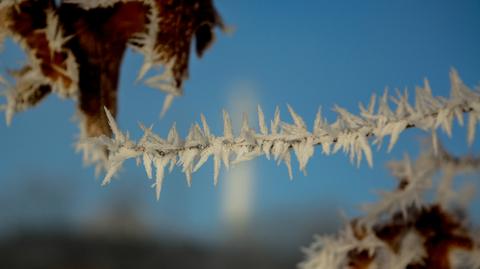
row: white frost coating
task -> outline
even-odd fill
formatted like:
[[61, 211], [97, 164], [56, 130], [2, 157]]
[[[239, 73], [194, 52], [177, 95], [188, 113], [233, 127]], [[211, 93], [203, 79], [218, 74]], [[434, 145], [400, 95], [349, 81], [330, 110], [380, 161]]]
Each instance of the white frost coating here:
[[65, 63], [65, 68], [57, 65], [52, 66], [55, 70], [71, 80], [69, 87], [66, 87], [63, 81], [59, 80], [54, 81], [49, 78], [47, 78], [52, 86], [54, 92], [55, 92], [60, 96], [64, 98], [75, 98], [78, 91], [78, 80], [79, 75], [78, 66], [74, 54], [69, 50], [65, 50], [64, 46], [73, 36], [64, 37], [64, 31], [54, 10], [50, 9], [46, 10], [47, 20], [46, 28], [39, 32], [44, 32], [49, 45], [52, 58], [55, 52], [64, 52], [68, 54]]
[[86, 165], [95, 165], [95, 173], [97, 177], [101, 172], [107, 169], [108, 158], [104, 143], [100, 142], [102, 139], [106, 139], [106, 137], [99, 137], [93, 144], [92, 142], [87, 134], [86, 128], [84, 123], [85, 119], [84, 115], [77, 113], [74, 119], [79, 122], [80, 134], [75, 145], [75, 151], [78, 153], [82, 153], [83, 157], [83, 163]]
[[[452, 93], [449, 99], [433, 96], [427, 81], [424, 88], [417, 88], [415, 106], [409, 105], [406, 91], [393, 99], [397, 105], [395, 110], [391, 109], [388, 102], [389, 96], [386, 92], [379, 100], [376, 113], [375, 108], [376, 97], [372, 97], [368, 109], [360, 105], [361, 114], [357, 116], [340, 107], [334, 108], [338, 115], [335, 122], [330, 124], [317, 113], [312, 131], [308, 131], [306, 124], [300, 116], [289, 106], [289, 111], [293, 120], [293, 124], [281, 122], [279, 109], [277, 108], [269, 130], [266, 126], [262, 110], [258, 108], [259, 125], [260, 133], [257, 133], [245, 120], [240, 136], [234, 136], [229, 115], [224, 111], [224, 129], [223, 136], [216, 136], [210, 133], [206, 119], [202, 117], [203, 130], [195, 123], [187, 138], [182, 141], [174, 129], [175, 138], [162, 139], [148, 130], [139, 142], [125, 138], [112, 119], [111, 124], [115, 134], [122, 138], [102, 139], [101, 143], [109, 147], [109, 160], [127, 159], [142, 155], [147, 152], [155, 164], [155, 159], [166, 159], [173, 165], [180, 165], [190, 183], [192, 173], [198, 170], [212, 155], [214, 162], [214, 178], [216, 183], [221, 164], [228, 168], [230, 164], [248, 160], [264, 155], [268, 158], [272, 157], [279, 163], [285, 163], [291, 177], [291, 149], [299, 162], [300, 170], [304, 171], [309, 160], [314, 153], [315, 146], [320, 145], [324, 154], [334, 153], [340, 150], [348, 154], [351, 160], [360, 163], [363, 155], [370, 166], [374, 164], [369, 138], [373, 138], [373, 144], [381, 145], [383, 137], [390, 136], [389, 150], [394, 145], [403, 130], [413, 127], [432, 132], [439, 128], [448, 131], [457, 114], [467, 113], [477, 120], [480, 116], [480, 92], [467, 89], [455, 71], [451, 70]], [[427, 182], [419, 182], [411, 185], [412, 190], [410, 203], [416, 201], [416, 189], [428, 186]], [[118, 156], [122, 147], [126, 147], [135, 154]], [[386, 194], [385, 199], [395, 201], [395, 193]], [[476, 128], [477, 124], [469, 124], [469, 133]], [[149, 169], [146, 164], [147, 175]]]
[[400, 179], [407, 183], [406, 187], [402, 189], [398, 189], [390, 192], [384, 192], [380, 193], [381, 199], [376, 203], [362, 206], [366, 214], [361, 220], [361, 224], [371, 227], [377, 220], [382, 218], [385, 215], [391, 215], [401, 211], [403, 217], [407, 217], [407, 210], [412, 207], [421, 209], [423, 205], [423, 193], [432, 187], [431, 178], [437, 169], [434, 163], [429, 162], [430, 155], [424, 155], [414, 163], [413, 165], [407, 155], [402, 162], [392, 162], [390, 165], [390, 169], [395, 177]]
[[[408, 265], [412, 263], [422, 263], [422, 259], [427, 256], [427, 254], [423, 246], [423, 240], [416, 232], [412, 231], [408, 231], [406, 235], [401, 239], [400, 245], [397, 253], [392, 252], [390, 249], [386, 248], [381, 251], [383, 261], [376, 263], [383, 263], [382, 266], [378, 266], [377, 268], [402, 269], [408, 268]], [[377, 259], [380, 260], [380, 258]]]
[[86, 10], [96, 8], [105, 8], [110, 7], [118, 3], [132, 2], [133, 1], [139, 2], [141, 0], [63, 0], [64, 3], [75, 4]]
[[[162, 18], [159, 11], [160, 7], [158, 1], [154, 0], [64, 0], [64, 3], [75, 4], [84, 9], [103, 8], [111, 7], [118, 3], [137, 2], [149, 7], [147, 15], [148, 22], [144, 31], [136, 33], [130, 38], [129, 43], [132, 48], [137, 52], [143, 54], [144, 60], [137, 76], [137, 81], [143, 80], [144, 83], [151, 88], [158, 89], [167, 93], [163, 105], [160, 115], [163, 117], [171, 105], [175, 97], [183, 94], [182, 88], [178, 86], [173, 73], [173, 68], [176, 60], [175, 57], [166, 57], [162, 51], [158, 46], [157, 41], [158, 34], [160, 30], [159, 28]], [[152, 68], [160, 71], [160, 73], [145, 79], [145, 77]]]
[[170, 59], [167, 63], [156, 45], [161, 17], [160, 17], [158, 4], [153, 0], [144, 0], [141, 2], [150, 7], [147, 15], [148, 21], [145, 31], [134, 34], [130, 41], [134, 50], [144, 55], [144, 60], [137, 77], [137, 81], [141, 81], [152, 68], [158, 69], [162, 69], [163, 73], [155, 75], [144, 80], [144, 83], [151, 88], [158, 89], [167, 93], [161, 111], [160, 116], [163, 117], [170, 107], [175, 96], [179, 96], [183, 94], [182, 89], [176, 86], [173, 71], [173, 67], [175, 63], [175, 58]]
[[146, 30], [147, 31], [135, 34], [131, 41], [137, 46], [133, 46], [133, 48], [144, 55], [144, 62], [141, 68], [137, 77], [137, 81], [143, 79], [147, 72], [157, 63], [161, 62], [161, 57], [155, 49], [156, 44], [156, 40], [159, 30], [160, 17], [158, 11], [156, 4], [153, 0], [147, 0], [143, 1], [150, 6], [150, 11], [147, 16], [149, 22], [147, 25]]
[[1, 110], [5, 111], [5, 118], [7, 125], [11, 124], [14, 114], [21, 111], [28, 109], [30, 105], [24, 100], [28, 100], [30, 96], [34, 95], [38, 87], [49, 82], [40, 72], [39, 68], [29, 68], [28, 70], [17, 77], [16, 84], [14, 87], [5, 81], [1, 84], [6, 88], [2, 94], [6, 97], [6, 103], [1, 106], [0, 109]]
[[306, 257], [305, 261], [301, 262], [298, 267], [301, 268], [316, 268], [320, 269], [327, 268], [345, 268], [347, 264], [346, 263], [346, 256], [350, 248], [349, 248], [345, 238], [341, 236], [336, 237], [332, 236], [316, 236], [314, 241], [309, 248], [302, 249]]
[[[54, 70], [64, 76], [64, 78], [57, 77], [55, 80], [49, 77], [44, 75], [41, 69], [41, 61], [35, 56], [36, 50], [29, 49], [24, 38], [13, 32], [9, 31], [5, 25], [0, 25], [0, 36], [10, 35], [17, 44], [26, 52], [29, 62], [19, 72], [12, 72], [15, 79], [15, 85], [11, 85], [7, 83], [2, 83], [5, 89], [6, 103], [0, 106], [0, 111], [5, 111], [6, 124], [10, 124], [15, 113], [20, 112], [28, 108], [32, 105], [28, 100], [37, 94], [37, 89], [43, 85], [50, 85], [53, 92], [64, 98], [76, 98], [78, 91], [78, 80], [79, 75], [77, 62], [72, 52], [63, 48], [63, 45], [72, 37], [65, 37], [61, 25], [59, 24], [58, 17], [53, 10], [47, 10], [47, 19], [46, 28], [36, 31], [39, 33], [43, 33], [48, 42], [52, 58], [55, 53], [67, 53], [67, 58], [65, 59], [64, 66], [53, 65]], [[0, 4], [0, 8], [21, 3], [22, 1], [10, 0], [12, 1], [5, 1]], [[68, 83], [64, 79], [70, 80]]]
[[455, 157], [446, 152], [442, 147], [438, 147], [436, 154], [432, 148], [429, 152], [423, 153], [413, 164], [407, 156], [402, 161], [390, 162], [389, 167], [393, 176], [407, 184], [405, 188], [392, 191], [380, 193], [381, 199], [374, 204], [362, 206], [366, 214], [361, 221], [361, 223], [371, 227], [377, 220], [385, 216], [390, 216], [398, 212], [402, 212], [403, 216], [407, 216], [407, 209], [415, 208], [420, 209], [424, 206], [423, 197], [426, 191], [432, 189], [432, 179], [437, 172], [441, 171], [443, 176], [441, 181], [437, 185], [437, 191], [436, 202], [446, 208], [452, 205], [459, 206], [463, 209], [473, 196], [473, 187], [468, 185], [456, 192], [453, 188], [452, 183], [454, 176], [459, 174], [472, 173], [480, 171], [480, 159], [470, 156], [460, 157]]
[[[365, 250], [370, 254], [373, 254], [376, 250], [386, 248], [386, 244], [374, 236], [370, 235], [364, 237], [361, 240], [354, 236], [354, 231], [348, 226], [336, 236], [316, 236], [314, 241], [308, 248], [304, 248], [303, 251], [306, 257], [304, 261], [299, 264], [298, 268], [307, 269], [342, 268], [348, 268], [348, 259], [347, 259], [349, 252], [359, 248]], [[386, 267], [378, 267], [381, 268], [388, 268]]]
[[71, 37], [64, 37], [63, 30], [59, 22], [59, 18], [53, 9], [46, 9], [46, 19], [47, 19], [46, 23], [47, 27], [43, 31], [46, 35], [50, 50], [53, 52], [56, 51], [61, 51], [64, 45]]
[[[397, 249], [393, 252], [391, 247], [375, 236], [374, 229], [379, 225], [383, 225], [386, 219], [399, 218], [396, 214], [403, 211], [407, 221], [413, 216], [408, 215], [407, 208], [412, 212], [416, 212], [424, 206], [430, 206], [434, 203], [447, 210], [451, 205], [455, 209], [467, 207], [462, 200], [465, 195], [464, 191], [455, 192], [450, 184], [454, 176], [464, 173], [475, 172], [480, 172], [480, 158], [471, 156], [461, 157], [455, 157], [446, 152], [440, 147], [436, 155], [431, 151], [424, 152], [413, 164], [407, 156], [403, 161], [392, 162], [390, 168], [392, 175], [400, 181], [407, 181], [406, 187], [387, 193], [375, 204], [365, 208], [365, 214], [354, 222], [356, 227], [363, 227], [364, 236], [354, 236], [352, 225], [348, 225], [335, 236], [317, 236], [309, 247], [304, 249], [305, 257], [304, 261], [299, 264], [298, 269], [346, 268], [350, 257], [348, 253], [352, 250], [373, 252], [370, 268], [384, 268], [401, 269], [405, 268], [410, 264], [421, 264], [424, 257], [428, 256], [424, 247], [424, 238], [417, 230], [408, 229], [400, 236]], [[473, 242], [473, 249], [467, 251], [459, 249], [451, 253], [451, 268], [480, 268], [480, 235], [474, 231], [467, 231]], [[434, 187], [431, 183], [435, 174], [442, 171], [443, 178], [436, 184], [437, 196], [433, 201], [426, 201], [425, 191], [430, 190]]]

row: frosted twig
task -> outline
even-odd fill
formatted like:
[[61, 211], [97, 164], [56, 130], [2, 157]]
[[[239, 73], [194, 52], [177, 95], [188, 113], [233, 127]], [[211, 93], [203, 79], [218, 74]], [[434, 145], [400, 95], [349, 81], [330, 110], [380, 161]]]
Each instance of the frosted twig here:
[[[148, 129], [144, 129], [144, 136], [137, 142], [131, 140], [117, 128], [113, 119], [109, 121], [116, 138], [102, 137], [99, 141], [108, 148], [109, 156], [108, 171], [103, 184], [109, 183], [111, 178], [126, 159], [133, 158], [142, 158], [148, 177], [152, 177], [148, 170], [152, 163], [155, 168], [163, 170], [166, 165], [170, 163], [170, 170], [176, 165], [180, 165], [188, 180], [191, 181], [191, 174], [197, 170], [212, 156], [214, 160], [214, 182], [216, 182], [221, 164], [228, 168], [230, 164], [250, 160], [264, 154], [269, 160], [272, 156], [277, 163], [285, 162], [291, 177], [291, 151], [298, 158], [300, 170], [304, 170], [317, 145], [321, 146], [322, 152], [327, 155], [341, 150], [348, 154], [351, 161], [356, 160], [358, 166], [364, 157], [370, 166], [374, 165], [369, 138], [375, 144], [380, 145], [384, 137], [390, 136], [389, 150], [393, 147], [402, 131], [414, 127], [433, 133], [440, 128], [448, 134], [451, 133], [452, 123], [454, 119], [461, 123], [465, 113], [469, 116], [471, 122], [468, 126], [468, 139], [471, 144], [475, 135], [476, 124], [480, 118], [480, 93], [469, 89], [464, 85], [454, 69], [450, 72], [451, 81], [451, 98], [433, 97], [427, 80], [423, 88], [416, 88], [415, 106], [409, 105], [407, 92], [391, 97], [386, 91], [375, 107], [376, 98], [374, 94], [368, 107], [360, 106], [361, 115], [355, 115], [340, 107], [334, 108], [338, 115], [336, 122], [329, 124], [318, 111], [313, 128], [309, 131], [303, 119], [289, 106], [289, 111], [294, 123], [287, 123], [280, 120], [280, 113], [277, 109], [269, 131], [266, 125], [264, 115], [260, 107], [258, 113], [260, 134], [244, 122], [240, 136], [233, 136], [229, 114], [224, 111], [224, 133], [221, 137], [213, 135], [208, 128], [206, 120], [202, 119], [203, 129], [197, 122], [192, 126], [186, 139], [181, 139], [173, 126], [167, 138], [162, 138]], [[397, 105], [395, 111], [390, 108], [389, 99]], [[164, 173], [156, 173], [163, 178], [157, 178], [157, 184], [163, 180]]]

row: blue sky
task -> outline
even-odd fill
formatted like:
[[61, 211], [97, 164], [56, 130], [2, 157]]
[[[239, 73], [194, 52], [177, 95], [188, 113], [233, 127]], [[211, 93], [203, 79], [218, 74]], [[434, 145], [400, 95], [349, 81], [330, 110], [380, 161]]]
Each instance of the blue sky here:
[[[448, 96], [450, 86], [448, 74], [453, 66], [468, 86], [480, 85], [480, 1], [317, 1], [242, 1], [216, 0], [216, 5], [226, 23], [236, 29], [232, 35], [218, 34], [216, 44], [200, 59], [191, 57], [190, 78], [185, 85], [185, 96], [176, 99], [164, 119], [159, 117], [164, 94], [134, 82], [143, 58], [129, 51], [124, 60], [120, 85], [118, 122], [122, 129], [129, 130], [133, 138], [141, 135], [137, 122], [155, 125], [154, 130], [164, 136], [175, 121], [181, 134], [185, 135], [190, 125], [203, 113], [216, 133], [221, 133], [221, 110], [231, 107], [232, 99], [252, 96], [263, 108], [267, 118], [271, 118], [276, 105], [280, 106], [286, 121], [286, 104], [290, 104], [310, 125], [319, 106], [323, 107], [325, 115], [333, 122], [335, 115], [330, 109], [336, 104], [357, 112], [357, 102], [368, 102], [371, 93], [381, 93], [385, 87], [414, 90], [427, 76], [436, 95]], [[176, 171], [165, 179], [161, 200], [157, 201], [143, 170], [132, 162], [127, 163], [119, 176], [108, 187], [101, 187], [92, 167], [83, 167], [80, 154], [75, 153], [73, 145], [78, 129], [72, 118], [75, 113], [75, 104], [52, 96], [35, 108], [17, 115], [10, 127], [0, 124], [0, 147], [2, 151], [0, 165], [0, 195], [5, 200], [22, 189], [24, 178], [43, 183], [54, 192], [63, 192], [73, 197], [68, 218], [79, 226], [88, 217], [101, 215], [102, 210], [110, 207], [113, 200], [134, 206], [149, 219], [151, 229], [179, 234], [207, 240], [216, 240], [224, 227], [221, 219], [222, 177], [229, 173], [222, 172], [219, 186], [214, 187], [212, 181], [213, 168], [210, 162], [193, 176], [193, 186], [188, 188], [182, 174]], [[348, 158], [341, 153], [327, 157], [317, 152], [309, 164], [306, 177], [295, 168], [294, 181], [289, 180], [286, 168], [263, 159], [254, 161], [255, 175], [251, 222], [255, 223], [273, 219], [310, 218], [315, 221], [326, 211], [337, 219], [339, 209], [353, 214], [360, 203], [375, 200], [374, 191], [390, 187], [394, 184], [385, 166], [388, 160], [401, 158], [405, 152], [416, 157], [420, 139], [428, 134], [410, 129], [402, 135], [399, 142], [388, 155], [384, 148], [374, 154], [374, 168], [369, 168], [365, 163], [359, 168], [349, 163]], [[478, 139], [471, 149], [466, 146], [464, 129], [456, 127], [452, 139], [440, 136], [446, 147], [456, 153], [479, 152], [480, 146]], [[0, 69], [15, 67], [23, 58], [19, 49], [8, 43], [0, 58]], [[275, 228], [284, 233], [301, 227], [290, 222], [282, 222]], [[480, 210], [478, 204], [473, 208], [478, 217]], [[30, 210], [38, 212], [34, 202]], [[48, 214], [35, 220], [50, 218]]]

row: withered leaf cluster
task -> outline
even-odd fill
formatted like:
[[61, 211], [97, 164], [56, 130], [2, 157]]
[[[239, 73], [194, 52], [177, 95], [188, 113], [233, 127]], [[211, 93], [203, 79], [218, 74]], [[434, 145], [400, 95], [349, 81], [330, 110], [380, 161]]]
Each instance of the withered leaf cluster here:
[[[8, 121], [14, 114], [37, 104], [53, 91], [61, 96], [77, 99], [82, 132], [84, 136], [110, 135], [111, 133], [104, 110], [104, 106], [115, 116], [117, 112], [117, 92], [120, 68], [125, 51], [129, 45], [139, 52], [147, 51], [146, 44], [152, 44], [148, 57], [153, 65], [169, 65], [170, 87], [181, 90], [183, 81], [188, 77], [188, 63], [191, 44], [194, 38], [197, 55], [201, 56], [214, 39], [214, 27], [223, 27], [222, 21], [211, 0], [148, 0], [110, 1], [107, 6], [101, 1], [86, 1], [66, 0], [57, 5], [54, 0], [4, 0], [0, 5], [0, 36], [10, 36], [24, 48], [30, 62], [20, 70], [11, 72], [16, 81], [9, 92], [6, 108]], [[84, 3], [90, 3], [89, 9]]]

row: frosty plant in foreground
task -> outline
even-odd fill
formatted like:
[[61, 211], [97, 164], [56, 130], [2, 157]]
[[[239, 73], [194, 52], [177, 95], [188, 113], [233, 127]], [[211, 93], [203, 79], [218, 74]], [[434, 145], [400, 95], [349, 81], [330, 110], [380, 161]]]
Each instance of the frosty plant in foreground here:
[[[480, 158], [472, 156], [458, 157], [453, 156], [441, 148], [437, 148], [435, 153], [433, 150], [425, 151], [414, 163], [406, 156], [404, 160], [389, 163], [391, 172], [398, 182], [397, 188], [390, 192], [383, 192], [378, 202], [364, 206], [364, 215], [351, 221], [336, 236], [318, 236], [309, 248], [305, 249], [306, 259], [299, 265], [299, 269], [344, 268], [387, 268], [391, 269], [418, 268], [446, 269], [453, 268], [480, 268], [480, 235], [465, 218], [468, 214], [466, 210], [467, 202], [474, 196], [472, 186], [466, 185], [457, 192], [453, 188], [453, 181], [457, 175], [477, 174], [480, 172]], [[434, 191], [437, 195], [432, 199], [427, 199], [425, 193]]]
[[[228, 167], [233, 164], [253, 159], [263, 155], [287, 166], [290, 177], [292, 177], [291, 152], [296, 156], [300, 170], [305, 171], [308, 162], [317, 147], [321, 148], [321, 152], [326, 155], [343, 150], [358, 166], [364, 158], [369, 165], [373, 166], [372, 144], [380, 148], [385, 137], [389, 136], [388, 151], [392, 149], [402, 131], [411, 128], [419, 128], [431, 133], [434, 152], [438, 151], [437, 129], [442, 129], [446, 134], [451, 135], [453, 121], [457, 120], [460, 125], [464, 125], [464, 116], [468, 117], [468, 144], [472, 143], [475, 137], [475, 129], [480, 118], [480, 91], [467, 88], [459, 77], [456, 71], [452, 70], [450, 74], [451, 84], [451, 93], [449, 98], [433, 96], [427, 79], [422, 87], [417, 87], [414, 106], [409, 103], [407, 91], [392, 96], [387, 91], [378, 98], [373, 94], [367, 107], [360, 103], [360, 114], [356, 115], [339, 106], [334, 108], [338, 116], [334, 123], [328, 123], [319, 110], [310, 131], [303, 119], [288, 105], [288, 110], [292, 119], [292, 123], [282, 122], [278, 107], [268, 129], [263, 110], [259, 106], [257, 114], [259, 125], [258, 131], [248, 124], [248, 115], [244, 115], [239, 136], [234, 136], [229, 114], [223, 111], [224, 127], [223, 135], [217, 136], [211, 133], [205, 117], [201, 115], [201, 124], [196, 123], [192, 125], [186, 139], [181, 139], [174, 125], [165, 139], [155, 134], [150, 129], [142, 126], [144, 134], [137, 142], [133, 140], [119, 129], [110, 113], [106, 110], [114, 138], [104, 136], [82, 143], [92, 143], [101, 147], [106, 146], [109, 153], [106, 175], [102, 184], [108, 184], [126, 159], [134, 159], [142, 163], [149, 178], [153, 178], [153, 171], [155, 167], [155, 185], [157, 197], [159, 197], [166, 167], [170, 171], [178, 165], [186, 176], [188, 185], [191, 185], [192, 173], [196, 171], [212, 156], [214, 168], [213, 178], [216, 185], [221, 165]], [[396, 105], [395, 109], [390, 108], [390, 101]]]

